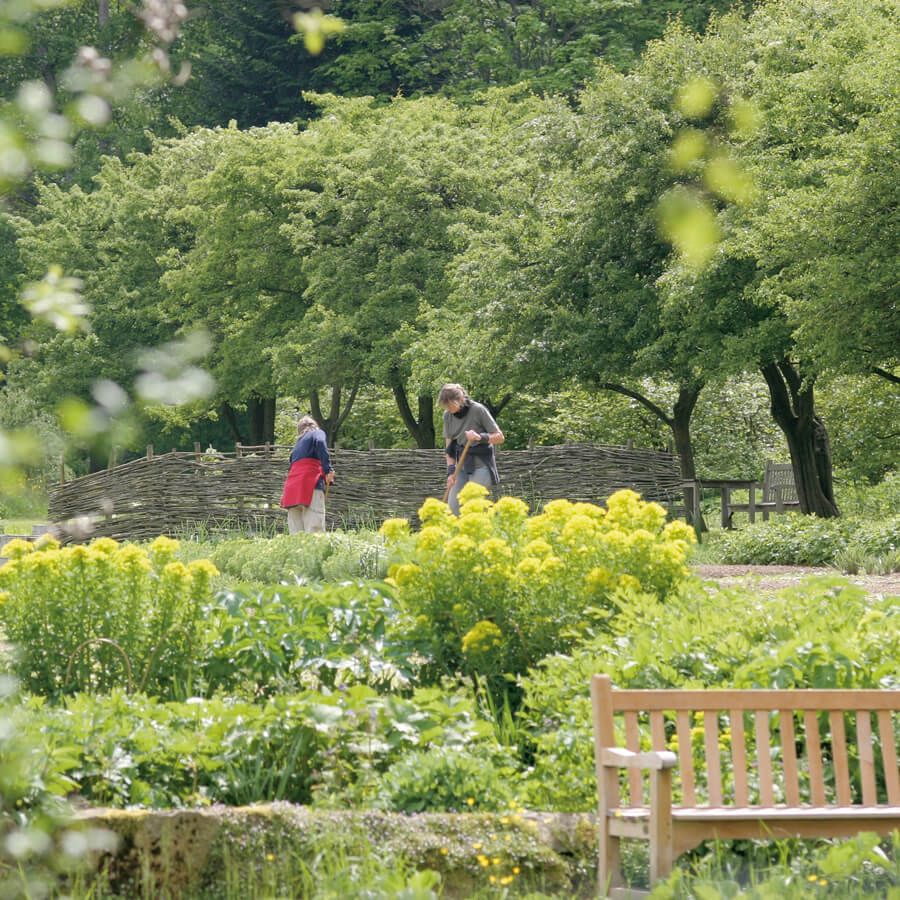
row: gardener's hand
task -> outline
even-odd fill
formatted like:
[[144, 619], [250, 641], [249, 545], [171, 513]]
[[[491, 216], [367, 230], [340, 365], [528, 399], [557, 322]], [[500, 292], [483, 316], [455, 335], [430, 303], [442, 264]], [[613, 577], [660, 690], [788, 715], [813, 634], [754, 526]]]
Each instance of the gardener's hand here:
[[336, 471], [332, 470], [327, 473], [324, 476], [326, 483], [331, 484], [335, 481], [335, 472]]
[[456, 484], [457, 478], [456, 474], [454, 473], [447, 476], [447, 482], [448, 488], [452, 488]]
[[468, 442], [477, 443], [481, 441], [482, 439], [481, 433], [470, 429], [465, 432], [465, 436]]

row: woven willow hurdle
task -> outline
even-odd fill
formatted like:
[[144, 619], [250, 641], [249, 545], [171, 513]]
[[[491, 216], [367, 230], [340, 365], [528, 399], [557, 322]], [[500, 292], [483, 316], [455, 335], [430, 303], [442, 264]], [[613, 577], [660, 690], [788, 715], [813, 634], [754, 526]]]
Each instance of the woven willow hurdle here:
[[[101, 536], [137, 540], [178, 533], [199, 525], [208, 528], [285, 529], [287, 513], [278, 506], [289, 463], [290, 446], [241, 447], [234, 453], [173, 452], [139, 459], [50, 488], [49, 517], [61, 534]], [[630, 488], [673, 509], [683, 503], [678, 459], [670, 453], [583, 444], [571, 444], [497, 453], [502, 482], [496, 493], [521, 497], [534, 509], [555, 498], [601, 503], [617, 489]], [[426, 497], [441, 497], [446, 484], [444, 454], [437, 450], [335, 450], [332, 455], [337, 477], [328, 494], [327, 516], [330, 527], [375, 524], [395, 515], [412, 519]]]

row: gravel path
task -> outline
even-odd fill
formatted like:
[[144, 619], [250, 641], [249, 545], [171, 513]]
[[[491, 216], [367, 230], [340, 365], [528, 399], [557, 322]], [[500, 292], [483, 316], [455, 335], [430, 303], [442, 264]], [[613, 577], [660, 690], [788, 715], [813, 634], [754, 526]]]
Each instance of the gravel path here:
[[900, 596], [900, 572], [889, 575], [868, 575], [846, 576], [832, 568], [824, 567], [727, 565], [699, 565], [692, 567], [696, 574], [703, 579], [714, 580], [725, 585], [744, 584], [763, 591], [775, 591], [784, 588], [794, 586], [815, 575], [839, 575], [846, 578], [852, 583], [864, 587], [867, 592]]

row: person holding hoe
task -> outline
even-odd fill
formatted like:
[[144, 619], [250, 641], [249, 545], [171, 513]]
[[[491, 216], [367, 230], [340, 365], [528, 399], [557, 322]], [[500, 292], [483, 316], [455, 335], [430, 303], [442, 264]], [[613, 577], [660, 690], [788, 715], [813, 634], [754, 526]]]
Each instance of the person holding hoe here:
[[298, 439], [291, 453], [289, 473], [284, 485], [281, 506], [288, 509], [288, 528], [290, 535], [302, 532], [325, 532], [325, 505], [326, 485], [333, 483], [335, 475], [330, 459], [325, 432], [320, 429], [315, 419], [305, 415], [297, 422]]
[[447, 500], [453, 513], [459, 515], [459, 492], [468, 481], [474, 481], [489, 489], [500, 482], [493, 446], [503, 443], [505, 437], [492, 416], [485, 406], [472, 400], [464, 389], [458, 384], [446, 384], [439, 393], [438, 402], [444, 409], [443, 422], [447, 467]]

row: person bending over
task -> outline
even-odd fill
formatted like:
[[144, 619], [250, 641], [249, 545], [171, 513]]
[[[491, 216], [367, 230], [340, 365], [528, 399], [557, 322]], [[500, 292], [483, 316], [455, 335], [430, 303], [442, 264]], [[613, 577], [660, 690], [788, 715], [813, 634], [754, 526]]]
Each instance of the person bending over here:
[[297, 424], [298, 438], [290, 457], [290, 470], [284, 485], [281, 506], [288, 510], [288, 528], [290, 535], [302, 532], [325, 532], [325, 485], [333, 483], [335, 475], [332, 467], [325, 434], [311, 416], [303, 416]]
[[[438, 402], [444, 409], [443, 422], [447, 467], [447, 483], [450, 490], [448, 502], [454, 514], [459, 515], [459, 492], [468, 481], [474, 481], [490, 489], [500, 481], [495, 459], [494, 446], [503, 443], [505, 436], [485, 406], [472, 400], [464, 389], [458, 384], [446, 384], [439, 393]], [[458, 462], [467, 441], [472, 441], [460, 472]]]

